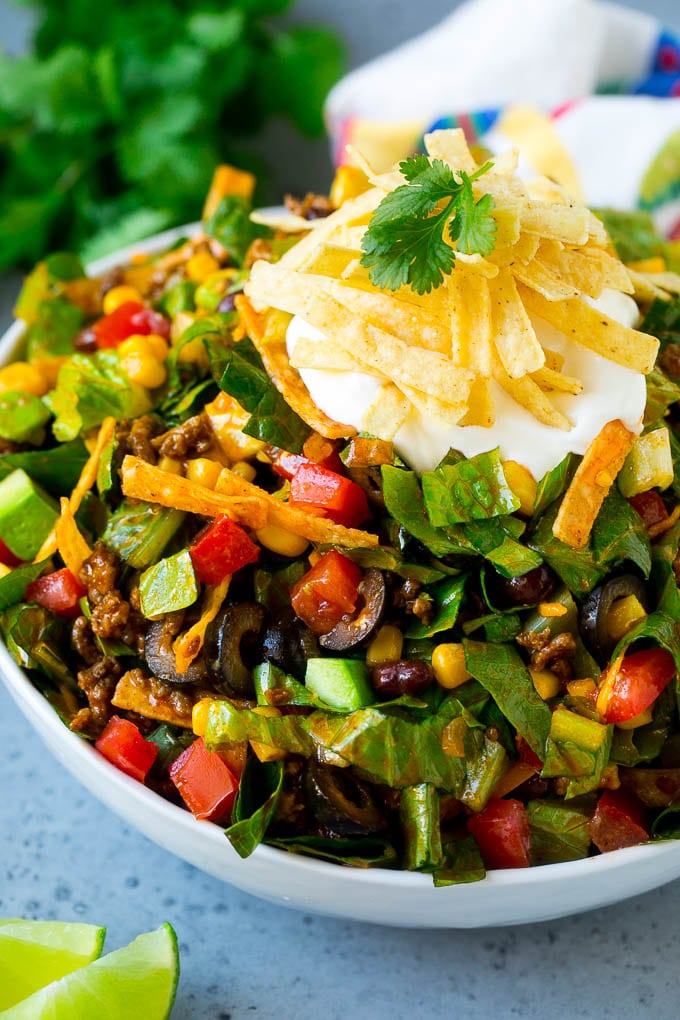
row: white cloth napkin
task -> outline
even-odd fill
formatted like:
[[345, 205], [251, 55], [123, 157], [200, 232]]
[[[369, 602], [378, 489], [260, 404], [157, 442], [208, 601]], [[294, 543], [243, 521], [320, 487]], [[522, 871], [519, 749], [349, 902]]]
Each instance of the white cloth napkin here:
[[680, 185], [680, 46], [652, 16], [600, 0], [468, 0], [436, 27], [348, 75], [330, 92], [325, 110], [337, 162], [342, 162], [347, 141], [361, 149], [377, 169], [386, 169], [415, 148], [423, 132], [432, 126], [462, 126], [470, 141], [480, 141], [495, 153], [516, 145], [523, 154], [524, 170], [569, 177], [578, 196], [593, 205], [651, 209], [664, 227], [673, 225], [678, 209], [675, 199]]

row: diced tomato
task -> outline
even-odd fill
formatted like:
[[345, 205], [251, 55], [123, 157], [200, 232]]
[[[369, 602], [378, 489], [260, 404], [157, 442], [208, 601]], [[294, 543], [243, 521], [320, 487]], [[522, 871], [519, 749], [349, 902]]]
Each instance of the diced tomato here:
[[199, 737], [170, 766], [169, 775], [185, 803], [197, 819], [217, 821], [227, 818], [231, 811], [238, 789], [239, 782], [217, 752], [210, 752], [206, 746], [203, 738]]
[[663, 648], [653, 648], [632, 653], [624, 658], [614, 679], [603, 708], [598, 698], [598, 706], [604, 722], [613, 724], [628, 721], [648, 709], [673, 678], [676, 671], [673, 656]]
[[260, 549], [240, 526], [224, 515], [220, 515], [209, 525], [201, 531], [188, 549], [198, 581], [209, 584], [217, 584], [244, 566], [258, 560]]
[[354, 611], [358, 598], [358, 588], [363, 576], [361, 570], [352, 560], [333, 550], [322, 556], [317, 562], [291, 589], [291, 604], [296, 614], [316, 634], [329, 633], [344, 615]]
[[21, 564], [21, 559], [15, 556], [15, 554], [8, 548], [4, 542], [0, 539], [0, 563], [8, 567], [13, 568]]
[[109, 314], [99, 319], [93, 324], [92, 328], [98, 349], [116, 348], [123, 340], [133, 335], [142, 335], [157, 334], [166, 338], [170, 336], [170, 323], [164, 316], [139, 302], [131, 301], [122, 304]]
[[365, 492], [352, 480], [317, 464], [303, 463], [296, 471], [291, 481], [290, 494], [290, 504], [323, 510], [327, 517], [339, 524], [349, 527], [356, 527], [371, 517]]
[[42, 576], [29, 584], [26, 591], [26, 600], [38, 604], [60, 616], [68, 618], [74, 618], [80, 615], [79, 601], [86, 593], [86, 589], [68, 568], [63, 568], [52, 573]]
[[314, 461], [300, 454], [295, 454], [279, 449], [274, 456], [272, 464], [273, 471], [282, 477], [291, 480], [302, 465], [306, 464], [315, 463], [332, 471], [337, 472], [342, 470], [342, 463], [337, 453], [333, 450], [329, 455], [318, 461]]
[[649, 839], [649, 828], [645, 810], [640, 801], [627, 791], [620, 788], [615, 790], [605, 790], [600, 797], [593, 817], [589, 826], [591, 840], [602, 853], [639, 844]]
[[535, 753], [528, 744], [521, 736], [517, 735], [515, 742], [519, 756], [519, 759], [522, 764], [532, 768], [536, 771], [540, 771], [543, 766], [541, 759]]
[[467, 826], [478, 845], [486, 868], [490, 870], [505, 868], [521, 868], [530, 866], [531, 833], [526, 808], [520, 800], [492, 798], [481, 812], [468, 819]]
[[110, 719], [101, 735], [95, 743], [95, 748], [108, 760], [120, 770], [140, 782], [144, 781], [158, 754], [158, 745], [145, 739], [136, 725], [130, 721], [114, 715]]
[[628, 502], [636, 511], [642, 519], [644, 524], [647, 529], [667, 519], [669, 515], [664, 503], [658, 492], [654, 490], [649, 490], [629, 498]]

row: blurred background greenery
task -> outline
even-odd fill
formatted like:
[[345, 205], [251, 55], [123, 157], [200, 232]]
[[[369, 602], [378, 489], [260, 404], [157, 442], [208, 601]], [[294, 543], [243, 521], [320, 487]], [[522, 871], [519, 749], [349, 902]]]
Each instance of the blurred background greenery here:
[[[0, 270], [28, 265], [48, 249], [74, 248], [90, 259], [173, 224], [197, 219], [214, 164], [229, 161], [255, 170], [261, 185], [257, 201], [277, 201], [284, 190], [324, 189], [331, 175], [321, 113], [325, 93], [347, 67], [355, 66], [432, 26], [457, 6], [461, 0], [332, 0], [152, 0], [0, 0]], [[621, 0], [667, 21], [677, 21], [677, 0]], [[0, 305], [15, 283], [0, 280]]]
[[97, 4], [87, 0], [42, 0], [22, 4], [33, 11], [34, 27], [31, 52], [18, 57], [0, 54], [0, 269], [30, 263], [50, 247], [76, 249], [88, 260], [176, 223], [196, 219], [215, 164], [228, 161], [256, 171], [266, 197], [267, 168], [256, 147], [250, 143], [275, 116], [285, 114], [302, 134], [313, 136], [323, 133], [322, 102], [344, 68], [344, 50], [338, 34], [320, 26], [284, 25], [275, 19], [293, 6], [289, 0], [156, 0], [151, 4], [128, 0]]

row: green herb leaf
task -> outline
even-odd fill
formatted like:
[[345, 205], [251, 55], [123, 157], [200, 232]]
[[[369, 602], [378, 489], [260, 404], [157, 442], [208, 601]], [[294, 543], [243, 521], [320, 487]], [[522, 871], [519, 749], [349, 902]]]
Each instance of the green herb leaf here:
[[578, 458], [572, 453], [568, 453], [564, 459], [554, 468], [547, 472], [539, 481], [533, 509], [534, 517], [539, 517], [547, 508], [551, 504], [565, 492], [572, 478], [578, 463]]
[[418, 620], [411, 623], [406, 633], [407, 638], [420, 639], [432, 636], [455, 625], [462, 602], [467, 575], [463, 575], [452, 579], [447, 579], [434, 586], [430, 593], [433, 599], [434, 611], [431, 621], [427, 625]]
[[252, 222], [250, 216], [252, 209], [250, 201], [239, 196], [230, 195], [223, 198], [212, 215], [204, 223], [204, 230], [208, 236], [216, 239], [230, 254], [233, 260], [242, 266], [247, 250], [255, 238], [269, 235], [271, 231]]
[[434, 527], [430, 522], [426, 512], [421, 487], [415, 472], [401, 469], [390, 465], [382, 465], [381, 472], [384, 499], [386, 507], [392, 518], [436, 556], [440, 557], [455, 553], [475, 551], [459, 529], [442, 529]]
[[247, 434], [293, 453], [300, 453], [305, 440], [311, 431], [308, 425], [290, 408], [276, 388], [265, 370], [260, 357], [252, 342], [247, 338], [240, 341], [226, 353], [224, 373], [220, 381], [221, 389], [233, 396], [251, 416], [243, 430]]
[[147, 619], [157, 617], [163, 614], [186, 608], [194, 603], [198, 597], [198, 587], [189, 551], [185, 549], [175, 555], [161, 560], [146, 570], [140, 577], [139, 586], [140, 605], [142, 613]]
[[500, 450], [495, 450], [477, 455], [468, 459], [463, 458], [454, 464], [441, 464], [433, 471], [427, 471], [422, 473], [422, 484], [425, 506], [431, 523], [438, 528], [474, 520], [483, 520], [505, 514], [509, 514], [520, 508], [520, 501], [507, 484], [500, 459]]
[[18, 468], [22, 469], [36, 482], [56, 496], [70, 495], [88, 458], [87, 449], [80, 438], [70, 442], [61, 444], [50, 449], [32, 450], [0, 455], [0, 481]]
[[109, 414], [117, 418], [137, 416], [150, 410], [150, 402], [147, 391], [130, 381], [122, 369], [116, 352], [100, 351], [90, 355], [75, 354], [60, 367], [56, 388], [49, 392], [44, 399], [56, 417], [53, 426], [54, 436], [62, 442], [74, 439], [83, 431], [100, 424]]
[[652, 559], [651, 547], [648, 534], [641, 517], [619, 493], [616, 489], [612, 489], [604, 501], [593, 527], [591, 541], [596, 565], [604, 570], [608, 571], [626, 561], [635, 564], [646, 578], [650, 574]]
[[536, 865], [557, 863], [581, 859], [588, 856], [590, 844], [589, 824], [593, 811], [592, 806], [579, 805], [550, 800], [533, 800], [528, 803], [527, 811], [531, 832], [531, 848], [532, 864]]
[[605, 573], [596, 562], [590, 545], [577, 551], [553, 536], [552, 529], [559, 508], [554, 505], [542, 515], [537, 526], [527, 541], [528, 546], [539, 554], [559, 576], [569, 590], [579, 597], [586, 595], [599, 583]]
[[248, 760], [239, 784], [239, 789], [234, 809], [233, 821], [224, 834], [241, 858], [247, 858], [263, 840], [270, 822], [273, 816], [283, 788], [284, 771], [282, 761], [261, 763], [253, 755]]
[[115, 552], [133, 569], [144, 570], [158, 561], [185, 519], [186, 514], [181, 511], [135, 500], [131, 502], [124, 500], [111, 516], [102, 535], [102, 541]]
[[431, 161], [424, 155], [417, 155], [401, 162], [400, 169], [408, 183], [397, 188], [385, 196], [376, 210], [362, 241], [363, 254], [360, 262], [368, 269], [372, 284], [382, 289], [395, 290], [404, 285], [410, 285], [417, 293], [424, 294], [440, 286], [455, 266], [455, 250], [444, 236], [446, 230], [449, 239], [467, 253], [488, 254], [494, 246], [496, 226], [492, 216], [493, 200], [488, 194], [475, 201], [472, 183], [491, 168], [488, 162], [471, 176], [460, 170], [457, 177], [444, 161], [436, 159]]
[[439, 795], [435, 787], [426, 783], [411, 787], [402, 791], [400, 799], [400, 819], [404, 842], [404, 867], [409, 870], [433, 871], [443, 863], [440, 827]]
[[0, 577], [0, 612], [20, 602], [24, 599], [28, 585], [42, 575], [46, 570], [48, 562], [44, 560], [39, 563], [26, 564], [15, 568], [9, 573], [4, 576]]
[[536, 692], [530, 675], [517, 650], [512, 645], [483, 643], [463, 639], [467, 670], [490, 694], [502, 712], [538, 756], [543, 760], [550, 727], [551, 711]]
[[444, 845], [445, 860], [443, 866], [434, 872], [433, 879], [435, 887], [441, 887], [480, 881], [486, 876], [486, 872], [479, 848], [472, 836], [451, 840]]

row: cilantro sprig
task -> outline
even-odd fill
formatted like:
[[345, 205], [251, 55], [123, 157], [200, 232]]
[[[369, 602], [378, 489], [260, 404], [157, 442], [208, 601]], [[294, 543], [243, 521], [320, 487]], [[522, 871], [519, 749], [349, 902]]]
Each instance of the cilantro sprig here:
[[460, 251], [485, 255], [494, 248], [496, 225], [492, 216], [493, 196], [486, 194], [475, 200], [472, 184], [491, 168], [489, 161], [471, 175], [463, 171], [454, 172], [442, 159], [429, 160], [427, 156], [420, 154], [403, 161], [399, 167], [407, 182], [386, 195], [377, 208], [362, 241], [363, 254], [360, 263], [369, 270], [370, 279], [376, 287], [393, 291], [406, 284], [421, 295], [440, 286], [455, 266], [456, 253], [450, 242], [456, 243]]

